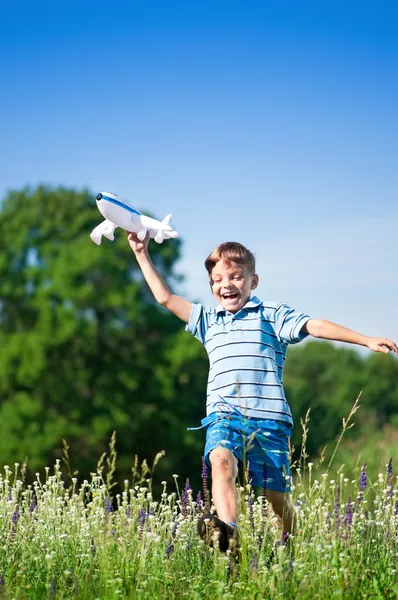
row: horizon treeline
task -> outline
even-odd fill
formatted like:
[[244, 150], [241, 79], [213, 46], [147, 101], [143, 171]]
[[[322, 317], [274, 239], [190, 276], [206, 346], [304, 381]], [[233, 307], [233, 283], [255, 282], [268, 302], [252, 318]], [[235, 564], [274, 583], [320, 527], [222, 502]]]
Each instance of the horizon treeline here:
[[[93, 194], [89, 190], [40, 187], [9, 192], [0, 206], [0, 466], [21, 463], [27, 457], [30, 476], [63, 456], [63, 438], [70, 447], [71, 465], [85, 479], [95, 470], [99, 458], [107, 449], [112, 432], [116, 430], [117, 480], [130, 479], [136, 455], [150, 464], [161, 449], [167, 453], [156, 468], [160, 479], [171, 479], [174, 472], [199, 487], [201, 463], [205, 434], [203, 430], [188, 432], [186, 428], [198, 426], [204, 415], [208, 361], [203, 346], [184, 331], [184, 324], [156, 303], [145, 283], [124, 235], [119, 231], [111, 247], [105, 242], [98, 248], [88, 237], [100, 218]], [[351, 347], [339, 347], [327, 342], [309, 341], [289, 349], [283, 384], [296, 422], [291, 442], [299, 451], [301, 440], [300, 421], [311, 407], [307, 452], [315, 458], [325, 446], [332, 448], [352, 405], [361, 391], [360, 409], [355, 415], [355, 427], [350, 430], [346, 456], [350, 455], [349, 445], [357, 444], [363, 455], [366, 444], [373, 458], [376, 448], [398, 447], [398, 362], [394, 356], [368, 353], [365, 357]], [[151, 244], [151, 256], [162, 277], [175, 289], [181, 279], [174, 269], [181, 252], [181, 240], [171, 240], [161, 245]]]

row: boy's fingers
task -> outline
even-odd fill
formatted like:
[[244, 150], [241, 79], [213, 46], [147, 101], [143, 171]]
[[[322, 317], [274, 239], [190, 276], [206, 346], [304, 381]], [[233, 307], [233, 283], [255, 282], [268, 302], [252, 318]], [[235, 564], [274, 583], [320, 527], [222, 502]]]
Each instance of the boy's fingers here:
[[383, 339], [381, 343], [385, 348], [390, 349], [396, 353], [398, 356], [398, 349], [397, 345], [393, 342], [387, 339]]

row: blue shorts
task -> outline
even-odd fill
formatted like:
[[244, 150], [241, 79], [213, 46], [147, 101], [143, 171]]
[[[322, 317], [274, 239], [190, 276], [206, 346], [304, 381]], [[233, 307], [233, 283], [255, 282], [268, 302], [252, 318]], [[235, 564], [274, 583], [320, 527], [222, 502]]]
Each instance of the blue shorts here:
[[266, 470], [267, 478], [266, 487], [272, 491], [290, 492], [290, 467], [288, 441], [291, 435], [291, 426], [287, 423], [280, 421], [251, 419], [231, 413], [223, 412], [216, 412], [202, 420], [202, 424], [207, 428], [205, 451], [205, 458], [207, 465], [211, 468], [209, 457], [210, 452], [216, 448], [222, 447], [231, 451], [238, 460], [239, 464], [248, 465], [249, 480], [253, 487], [264, 487], [264, 464], [266, 464]]

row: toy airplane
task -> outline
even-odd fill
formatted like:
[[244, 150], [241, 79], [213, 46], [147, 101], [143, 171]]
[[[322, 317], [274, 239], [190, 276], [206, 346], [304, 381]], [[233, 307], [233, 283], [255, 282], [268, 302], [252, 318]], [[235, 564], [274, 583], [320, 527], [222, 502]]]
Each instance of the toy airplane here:
[[144, 240], [148, 231], [152, 238], [158, 243], [162, 243], [164, 239], [177, 238], [179, 234], [169, 225], [172, 214], [166, 216], [162, 222], [142, 214], [125, 201], [119, 200], [116, 194], [106, 192], [102, 192], [97, 195], [96, 200], [98, 208], [101, 213], [106, 219], [94, 229], [90, 235], [91, 239], [99, 246], [103, 236], [112, 241], [114, 240], [114, 230], [119, 227], [129, 232], [135, 232], [139, 240]]

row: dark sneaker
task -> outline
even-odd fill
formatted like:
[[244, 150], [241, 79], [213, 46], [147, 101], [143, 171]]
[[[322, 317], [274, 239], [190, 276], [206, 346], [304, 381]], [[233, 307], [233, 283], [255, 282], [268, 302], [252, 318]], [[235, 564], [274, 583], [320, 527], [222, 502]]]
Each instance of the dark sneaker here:
[[225, 552], [230, 548], [233, 550], [236, 549], [238, 536], [237, 529], [221, 520], [214, 515], [210, 514], [205, 514], [198, 520], [198, 534], [209, 546], [214, 547], [217, 543], [217, 539], [220, 551]]

